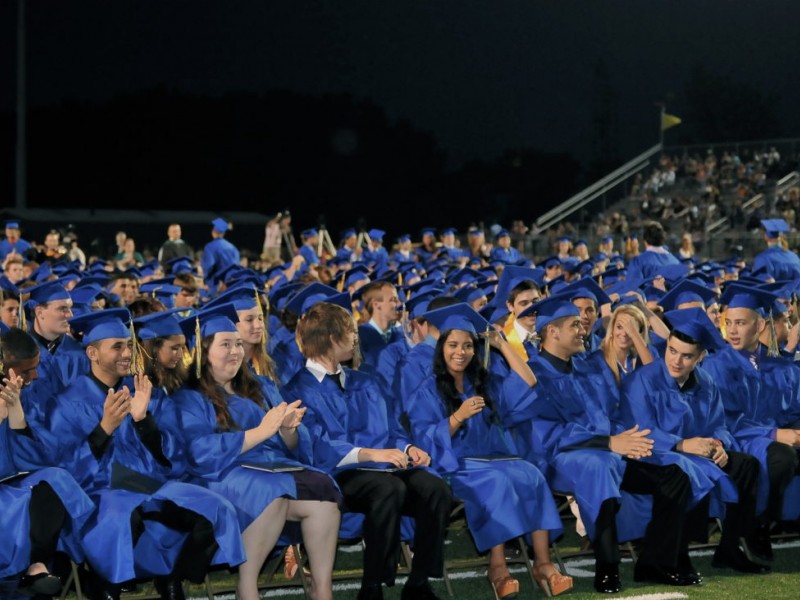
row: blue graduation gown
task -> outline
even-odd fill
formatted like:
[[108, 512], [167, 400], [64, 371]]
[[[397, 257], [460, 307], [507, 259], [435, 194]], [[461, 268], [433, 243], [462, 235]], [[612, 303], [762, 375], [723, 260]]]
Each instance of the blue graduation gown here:
[[[37, 397], [45, 405], [37, 406], [44, 411], [49, 410], [51, 400], [65, 389], [76, 379], [89, 371], [89, 362], [83, 346], [69, 335], [65, 335], [52, 355], [36, 336], [32, 336], [37, 343], [40, 353], [40, 361], [37, 369], [38, 379], [32, 382], [30, 395]], [[38, 410], [36, 405], [25, 406], [26, 410]]]
[[792, 251], [786, 250], [778, 245], [774, 245], [769, 247], [757, 255], [753, 262], [753, 271], [757, 270], [763, 267], [776, 280], [792, 280], [800, 278], [800, 257]]
[[303, 244], [298, 251], [299, 255], [303, 257], [306, 263], [306, 266], [310, 266], [319, 264], [320, 262], [319, 258], [316, 252], [312, 247], [307, 244]]
[[496, 247], [492, 249], [490, 256], [492, 261], [500, 261], [506, 264], [515, 264], [524, 258], [517, 249], [512, 247], [507, 249], [499, 247]]
[[28, 241], [20, 238], [12, 244], [6, 239], [0, 240], [0, 262], [4, 261], [7, 255], [12, 253], [12, 251], [17, 254], [21, 254], [32, 246]]
[[[489, 462], [469, 459], [472, 457], [508, 457], [519, 456], [511, 436], [498, 424], [490, 421], [488, 410], [465, 421], [453, 437], [449, 434], [449, 413], [436, 388], [435, 376], [431, 375], [423, 381], [406, 403], [415, 443], [431, 455], [433, 468], [447, 480], [457, 498], [464, 502], [466, 518], [477, 548], [482, 552], [507, 540], [541, 529], [549, 530], [553, 539], [561, 534], [562, 526], [551, 492], [542, 473], [532, 464], [524, 460], [496, 460]], [[474, 395], [474, 390], [466, 383], [462, 401]], [[491, 386], [492, 397], [496, 399], [503, 386]], [[517, 388], [527, 387], [521, 379], [517, 378]]]
[[432, 372], [436, 341], [433, 337], [429, 336], [424, 340], [412, 348], [399, 360], [392, 384], [394, 397], [403, 404]]
[[375, 251], [365, 248], [362, 253], [362, 262], [369, 264], [374, 263], [374, 270], [379, 272], [388, 267], [389, 261], [389, 256], [385, 247], [381, 246]]
[[740, 451], [739, 446], [725, 424], [724, 411], [719, 391], [708, 373], [699, 366], [694, 370], [692, 384], [681, 390], [669, 373], [664, 361], [659, 360], [642, 367], [624, 379], [619, 414], [624, 427], [636, 425], [653, 430], [649, 436], [654, 440], [653, 459], [660, 464], [678, 464], [690, 478], [695, 502], [713, 489], [721, 502], [738, 502], [738, 494], [735, 484], [714, 462], [704, 457], [673, 451], [674, 446], [682, 440], [694, 437], [712, 437], [720, 440], [726, 449]]
[[369, 323], [358, 326], [359, 342], [359, 346], [365, 363], [375, 366], [379, 365], [379, 356], [389, 345], [397, 343], [401, 344], [404, 350], [408, 349], [407, 343], [400, 328], [391, 326], [387, 340]]
[[663, 253], [648, 251], [647, 250], [632, 258], [628, 265], [628, 279], [648, 279], [656, 276], [664, 266], [681, 264], [676, 257], [669, 253]]
[[240, 262], [240, 254], [238, 249], [230, 242], [223, 238], [216, 238], [205, 245], [202, 257], [201, 264], [207, 284], [210, 278], [212, 284], [215, 280], [216, 274], [226, 267]]
[[[211, 564], [237, 565], [245, 560], [233, 507], [224, 499], [197, 486], [169, 479], [181, 469], [182, 455], [177, 441], [167, 430], [177, 427], [160, 427], [162, 451], [167, 463], [160, 463], [143, 443], [135, 428], [132, 418], [126, 418], [111, 437], [105, 451], [98, 460], [91, 451], [88, 437], [101, 421], [107, 391], [92, 378], [86, 375], [78, 378], [59, 396], [49, 417], [48, 433], [51, 440], [58, 444], [62, 467], [71, 473], [98, 506], [83, 532], [82, 542], [87, 558], [104, 579], [116, 583], [139, 577], [171, 574], [187, 534], [171, 530], [159, 523], [145, 519], [145, 531], [134, 548], [130, 524], [131, 513], [140, 507], [146, 512], [158, 510], [168, 500], [211, 521], [219, 548]], [[115, 463], [163, 484], [154, 493], [147, 493], [130, 491], [112, 484], [112, 473]], [[157, 392], [152, 397], [148, 412], [158, 425], [163, 411], [165, 420], [173, 419], [166, 407], [165, 396]], [[127, 378], [119, 383], [133, 389], [132, 379]]]
[[259, 425], [266, 411], [262, 406], [249, 399], [235, 395], [227, 397], [227, 407], [237, 427], [229, 431], [219, 431], [212, 402], [197, 391], [183, 388], [171, 396], [177, 405], [183, 438], [189, 457], [189, 469], [194, 481], [205, 486], [229, 499], [236, 509], [242, 531], [259, 516], [273, 500], [281, 497], [296, 498], [297, 492], [294, 477], [287, 473], [272, 473], [243, 468], [241, 464], [250, 463], [258, 464], [277, 463], [307, 467], [310, 462], [310, 442], [304, 428], [299, 428], [300, 442], [297, 449], [290, 450], [278, 434], [245, 452], [241, 452], [246, 431]]
[[271, 338], [272, 348], [269, 352], [275, 364], [276, 371], [281, 384], [286, 385], [295, 374], [304, 368], [305, 360], [297, 345], [295, 334], [284, 327], [277, 331], [275, 336]]
[[[59, 550], [66, 552], [75, 563], [85, 560], [80, 543], [80, 532], [95, 506], [69, 473], [60, 468], [46, 467], [20, 478], [0, 484], [0, 530], [4, 539], [0, 545], [0, 578], [13, 576], [26, 570], [30, 564], [31, 543], [29, 506], [31, 497], [31, 488], [41, 482], [48, 483], [62, 502], [67, 512], [67, 517], [59, 538]], [[27, 446], [41, 443], [29, 427], [27, 434], [11, 430], [7, 420], [0, 424], [0, 478], [34, 469], [23, 457], [31, 455]]]

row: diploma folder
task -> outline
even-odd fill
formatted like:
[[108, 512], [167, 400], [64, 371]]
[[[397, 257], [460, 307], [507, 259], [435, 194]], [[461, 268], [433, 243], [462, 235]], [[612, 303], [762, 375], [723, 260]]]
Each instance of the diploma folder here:
[[272, 473], [281, 473], [303, 471], [304, 467], [297, 465], [282, 463], [243, 463], [241, 466], [245, 468]]

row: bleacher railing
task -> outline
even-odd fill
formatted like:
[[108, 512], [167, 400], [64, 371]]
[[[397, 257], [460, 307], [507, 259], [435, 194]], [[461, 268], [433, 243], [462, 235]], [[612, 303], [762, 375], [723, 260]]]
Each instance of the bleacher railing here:
[[536, 227], [540, 230], [549, 229], [605, 193], [629, 179], [647, 167], [650, 163], [650, 159], [662, 151], [662, 144], [657, 144], [623, 165], [611, 173], [586, 188], [539, 217], [536, 222]]

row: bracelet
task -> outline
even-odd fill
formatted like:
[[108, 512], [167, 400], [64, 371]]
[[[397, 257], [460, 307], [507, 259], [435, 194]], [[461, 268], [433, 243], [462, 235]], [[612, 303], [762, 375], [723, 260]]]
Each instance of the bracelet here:
[[455, 419], [458, 424], [463, 424], [463, 421], [458, 419], [454, 411], [451, 415], [452, 418]]

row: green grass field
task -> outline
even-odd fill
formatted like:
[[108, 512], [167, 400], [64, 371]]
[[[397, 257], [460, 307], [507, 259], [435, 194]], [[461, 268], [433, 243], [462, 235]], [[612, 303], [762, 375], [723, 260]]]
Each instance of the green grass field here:
[[[743, 575], [730, 571], [714, 569], [711, 565], [712, 548], [700, 548], [692, 551], [694, 564], [704, 577], [703, 586], [681, 587], [656, 586], [634, 583], [632, 579], [632, 562], [624, 558], [621, 570], [623, 592], [613, 597], [641, 598], [645, 600], [666, 600], [682, 598], [717, 600], [724, 599], [787, 599], [800, 597], [800, 537], [790, 537], [775, 541], [775, 560], [772, 564], [773, 573], [765, 576]], [[468, 565], [478, 557], [462, 521], [456, 521], [451, 528], [448, 538], [447, 558], [457, 566], [450, 573], [454, 598], [459, 600], [490, 599], [494, 597], [483, 568]], [[359, 588], [360, 546], [341, 546], [337, 558], [335, 574], [335, 599], [355, 600]], [[610, 597], [595, 593], [592, 586], [593, 560], [591, 556], [565, 557], [568, 573], [574, 577], [575, 588], [562, 597], [578, 600]], [[235, 585], [235, 576], [225, 571], [217, 571], [211, 577], [216, 600], [234, 599], [232, 590]], [[520, 597], [545, 597], [540, 588], [534, 588], [522, 564], [512, 565], [512, 571], [521, 583]], [[263, 598], [303, 598], [302, 589], [297, 582], [293, 585], [263, 590]], [[577, 537], [574, 533], [573, 523], [567, 519], [565, 529], [567, 533], [558, 546], [564, 556], [577, 552]], [[385, 588], [384, 595], [387, 600], [399, 600], [404, 577], [400, 575], [396, 587]], [[125, 595], [131, 599], [157, 598], [149, 584], [142, 584], [138, 593]], [[187, 586], [187, 596], [198, 599], [206, 599], [206, 590], [201, 586]], [[448, 597], [444, 581], [433, 581], [434, 588], [443, 600]], [[285, 582], [280, 568], [274, 582]]]

